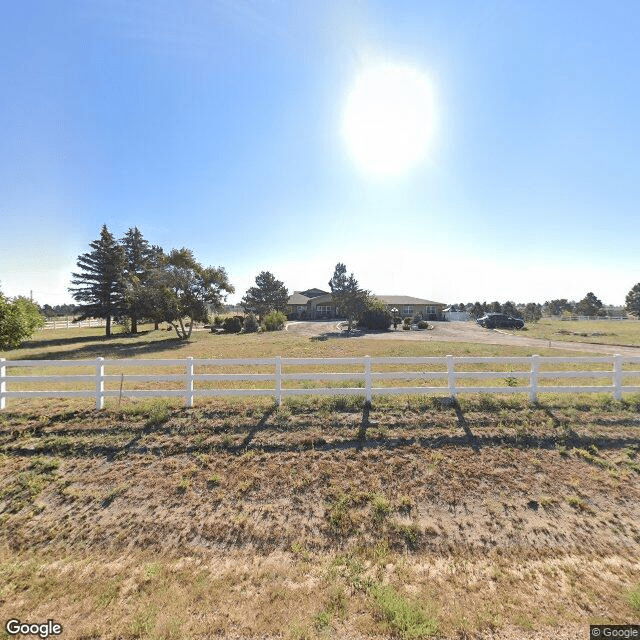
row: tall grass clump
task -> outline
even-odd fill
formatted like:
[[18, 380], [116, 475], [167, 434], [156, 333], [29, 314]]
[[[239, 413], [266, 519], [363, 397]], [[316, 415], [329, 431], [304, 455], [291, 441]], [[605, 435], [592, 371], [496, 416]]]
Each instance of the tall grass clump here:
[[415, 603], [410, 602], [390, 585], [381, 585], [376, 583], [369, 591], [380, 613], [392, 632], [406, 640], [425, 638], [436, 635], [438, 631], [438, 622], [436, 617], [428, 614]]

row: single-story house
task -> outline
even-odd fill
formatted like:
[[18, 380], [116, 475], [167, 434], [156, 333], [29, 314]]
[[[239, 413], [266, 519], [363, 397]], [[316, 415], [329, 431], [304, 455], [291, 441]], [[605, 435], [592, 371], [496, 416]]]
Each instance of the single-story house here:
[[287, 304], [287, 312], [289, 317], [297, 317], [301, 319], [326, 319], [342, 317], [336, 309], [331, 293], [315, 288], [307, 290], [294, 292], [289, 298]]
[[389, 310], [396, 309], [400, 317], [413, 317], [420, 314], [425, 320], [444, 320], [443, 309], [448, 306], [446, 304], [405, 295], [376, 295], [375, 297], [382, 301], [386, 305]]
[[[343, 317], [339, 309], [336, 309], [331, 293], [316, 288], [303, 291], [296, 291], [288, 299], [287, 308], [288, 316], [311, 320], [337, 318]], [[409, 296], [378, 295], [374, 296], [384, 303], [389, 310], [396, 309], [399, 316], [404, 317], [413, 317], [420, 314], [427, 320], [440, 320], [444, 319], [443, 311], [446, 304]]]

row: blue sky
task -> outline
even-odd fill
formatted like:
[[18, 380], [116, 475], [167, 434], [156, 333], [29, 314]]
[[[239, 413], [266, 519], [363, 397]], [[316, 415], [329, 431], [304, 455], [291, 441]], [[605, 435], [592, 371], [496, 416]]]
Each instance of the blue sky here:
[[[5, 5], [0, 30], [0, 286], [7, 295], [30, 294], [41, 303], [55, 304], [71, 300], [66, 290], [78, 255], [84, 252], [105, 223], [116, 236], [137, 225], [149, 241], [166, 248], [189, 246], [203, 264], [226, 267], [239, 299], [261, 270], [270, 270], [292, 290], [326, 286], [337, 261], [345, 262], [364, 287], [381, 294], [407, 294], [439, 301], [580, 299], [591, 290], [606, 303], [622, 303], [628, 290], [640, 280], [640, 118], [640, 2], [415, 1], [339, 2], [224, 0], [71, 0], [60, 3], [27, 1]], [[429, 136], [417, 162], [390, 175], [371, 170], [355, 157], [344, 126], [346, 106], [362, 75], [386, 65], [418, 75], [430, 87]]]

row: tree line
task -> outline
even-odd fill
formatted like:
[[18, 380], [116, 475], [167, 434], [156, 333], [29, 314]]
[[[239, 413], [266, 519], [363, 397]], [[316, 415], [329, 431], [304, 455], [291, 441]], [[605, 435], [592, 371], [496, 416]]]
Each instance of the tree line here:
[[[511, 301], [501, 303], [497, 301], [489, 302], [458, 303], [451, 306], [451, 311], [465, 311], [475, 318], [480, 317], [486, 313], [503, 313], [529, 321], [538, 321], [543, 315], [550, 316], [560, 316], [564, 314], [587, 316], [593, 317], [606, 315], [602, 302], [593, 292], [589, 292], [579, 301], [570, 301], [566, 299], [555, 299], [546, 301], [542, 304], [533, 302], [517, 305]], [[640, 318], [640, 283], [638, 283], [627, 294], [625, 302], [625, 310]]]

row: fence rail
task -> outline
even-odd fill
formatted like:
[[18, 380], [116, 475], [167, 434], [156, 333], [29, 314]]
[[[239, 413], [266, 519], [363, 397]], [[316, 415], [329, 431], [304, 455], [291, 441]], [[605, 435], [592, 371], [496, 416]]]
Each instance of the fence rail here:
[[105, 326], [105, 322], [104, 318], [92, 318], [81, 321], [74, 321], [74, 318], [67, 317], [65, 318], [58, 318], [47, 320], [41, 329], [44, 330], [67, 329], [71, 328], [94, 327]]
[[[159, 359], [7, 360], [0, 358], [0, 409], [4, 409], [9, 398], [68, 397], [95, 397], [96, 409], [103, 409], [106, 397], [183, 397], [187, 407], [193, 406], [195, 397], [228, 396], [272, 396], [279, 405], [283, 397], [299, 395], [362, 395], [370, 403], [374, 395], [407, 394], [443, 394], [453, 398], [462, 393], [527, 393], [531, 402], [536, 402], [539, 393], [610, 393], [618, 400], [623, 393], [640, 392], [640, 371], [630, 369], [629, 365], [640, 364], [640, 356], [564, 357], [533, 357], [383, 357], [335, 358], [285, 358], [281, 357], [252, 359]], [[22, 375], [24, 369], [64, 370], [69, 368], [89, 370], [84, 373], [65, 373]], [[140, 388], [146, 383], [167, 383], [176, 382], [178, 388]], [[316, 371], [317, 367], [348, 368], [348, 371]], [[156, 373], [157, 368], [173, 368], [180, 372]], [[45, 383], [46, 389], [32, 389], [34, 383]], [[124, 373], [132, 368], [141, 369], [143, 373]], [[560, 383], [568, 379], [580, 384], [566, 385]], [[543, 385], [541, 381], [550, 379], [553, 384]], [[486, 380], [494, 381], [493, 385], [481, 384]], [[584, 370], [581, 365], [591, 365], [591, 369]], [[144, 373], [151, 366], [155, 372]], [[324, 386], [308, 386], [321, 382]]]

